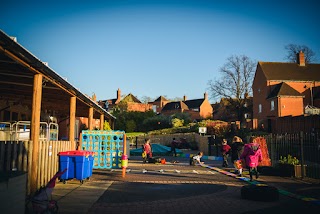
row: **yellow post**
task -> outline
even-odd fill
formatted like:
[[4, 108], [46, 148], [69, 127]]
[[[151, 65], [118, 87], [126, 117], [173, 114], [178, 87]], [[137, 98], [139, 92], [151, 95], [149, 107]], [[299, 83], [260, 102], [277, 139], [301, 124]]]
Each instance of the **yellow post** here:
[[[126, 134], [124, 134], [123, 139], [123, 152], [122, 159], [122, 163], [127, 162], [124, 164], [122, 164], [122, 177], [125, 178], [127, 163], [128, 161], [126, 153], [127, 149], [126, 148]], [[126, 160], [123, 159], [127, 158], [126, 159]]]

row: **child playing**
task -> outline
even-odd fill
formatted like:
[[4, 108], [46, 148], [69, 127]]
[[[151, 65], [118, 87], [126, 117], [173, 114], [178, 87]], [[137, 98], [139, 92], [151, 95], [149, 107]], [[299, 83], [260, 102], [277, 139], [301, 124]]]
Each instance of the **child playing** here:
[[259, 173], [257, 169], [259, 162], [263, 161], [262, 160], [262, 153], [260, 147], [260, 146], [256, 141], [255, 137], [251, 137], [248, 144], [245, 144], [243, 152], [240, 157], [241, 159], [245, 159], [246, 165], [249, 169], [250, 179], [251, 182], [253, 178], [253, 174], [255, 173], [256, 177], [257, 180], [259, 176]]
[[143, 159], [143, 163], [146, 163], [148, 160], [148, 163], [151, 157], [152, 159], [152, 148], [150, 144], [150, 139], [145, 139], [145, 144], [143, 146], [143, 151], [142, 155]]
[[193, 166], [197, 163], [201, 165], [202, 164], [205, 162], [201, 162], [201, 157], [203, 156], [203, 152], [199, 152], [198, 155], [194, 156], [190, 158], [190, 165], [194, 165]]
[[221, 150], [223, 158], [223, 162], [222, 166], [224, 167], [228, 167], [228, 159], [229, 153], [231, 149], [231, 147], [227, 144], [227, 140], [225, 139], [223, 139], [222, 142], [222, 146]]

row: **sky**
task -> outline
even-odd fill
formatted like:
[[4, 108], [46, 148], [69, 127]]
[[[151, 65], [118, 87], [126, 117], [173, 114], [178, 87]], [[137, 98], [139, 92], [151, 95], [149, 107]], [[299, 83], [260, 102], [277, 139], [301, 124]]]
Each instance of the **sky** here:
[[[95, 94], [98, 100], [115, 99], [119, 88], [122, 95], [132, 94], [141, 100], [146, 96], [154, 100], [162, 95], [170, 99], [180, 98], [195, 99], [203, 98], [205, 92], [210, 96], [208, 81], [221, 78], [219, 71], [231, 56], [245, 55], [255, 61], [284, 62], [287, 52], [283, 46], [289, 44], [306, 45], [314, 51], [319, 63], [320, 53], [319, 3], [315, 0], [298, 1], [294, 0], [205, 0], [161, 0], [137, 1], [113, 0], [57, 0], [51, 1], [25, 0], [3, 1], [0, 6], [0, 29], [10, 36], [17, 37], [18, 42], [43, 62], [48, 62], [49, 67], [83, 93], [91, 96]], [[211, 99], [211, 103], [218, 101]]]

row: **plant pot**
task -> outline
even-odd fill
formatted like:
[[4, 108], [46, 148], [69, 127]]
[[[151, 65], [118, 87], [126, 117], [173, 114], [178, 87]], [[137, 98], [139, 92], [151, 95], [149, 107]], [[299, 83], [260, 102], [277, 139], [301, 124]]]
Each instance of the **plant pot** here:
[[[278, 164], [280, 176], [289, 177], [302, 177], [302, 165], [283, 164], [282, 164]], [[304, 172], [304, 176], [306, 176], [306, 166], [305, 164], [303, 168]]]
[[279, 175], [285, 177], [290, 177], [294, 176], [294, 165], [288, 164], [283, 164], [279, 163], [278, 165], [279, 171]]
[[[302, 177], [302, 169], [302, 165], [294, 165], [294, 177]], [[306, 177], [306, 165], [303, 165], [303, 175], [304, 175], [303, 177]]]

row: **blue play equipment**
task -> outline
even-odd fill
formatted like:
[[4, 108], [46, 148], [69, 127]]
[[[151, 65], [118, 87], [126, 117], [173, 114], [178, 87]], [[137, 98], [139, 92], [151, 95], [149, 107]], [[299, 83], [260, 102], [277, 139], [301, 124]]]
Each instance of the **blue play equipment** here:
[[82, 149], [85, 150], [94, 152], [93, 169], [102, 169], [121, 168], [121, 157], [123, 153], [124, 138], [125, 132], [123, 131], [111, 131], [89, 130], [82, 130]]
[[[152, 150], [153, 157], [154, 156], [163, 156], [172, 155], [171, 151], [171, 147], [166, 146], [159, 144], [151, 144]], [[142, 152], [142, 148], [138, 148], [136, 149], [130, 150], [130, 155], [135, 156], [141, 156]], [[184, 154], [183, 153], [180, 149], [176, 149], [176, 153], [180, 155]]]

